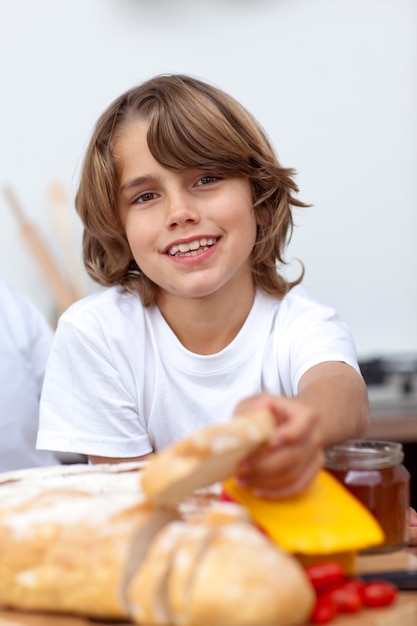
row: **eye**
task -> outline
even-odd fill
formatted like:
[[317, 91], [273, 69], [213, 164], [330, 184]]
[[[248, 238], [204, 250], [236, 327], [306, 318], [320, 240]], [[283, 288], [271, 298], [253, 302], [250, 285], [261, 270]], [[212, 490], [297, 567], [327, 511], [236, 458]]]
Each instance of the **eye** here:
[[145, 192], [135, 197], [133, 201], [135, 203], [145, 203], [150, 201], [156, 198], [157, 196], [158, 195], [152, 192]]
[[222, 179], [220, 176], [208, 174], [201, 177], [198, 182], [199, 185], [206, 185], [211, 183], [216, 182]]

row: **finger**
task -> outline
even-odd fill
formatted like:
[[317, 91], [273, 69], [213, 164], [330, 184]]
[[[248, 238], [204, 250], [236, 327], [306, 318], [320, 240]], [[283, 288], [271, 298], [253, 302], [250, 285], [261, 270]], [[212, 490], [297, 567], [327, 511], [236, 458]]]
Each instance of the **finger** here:
[[322, 463], [319, 457], [314, 462], [309, 465], [303, 473], [298, 475], [295, 481], [286, 485], [276, 487], [264, 488], [259, 488], [253, 489], [253, 492], [256, 496], [268, 499], [281, 499], [291, 497], [302, 494], [310, 485], [313, 481], [322, 467]]
[[235, 415], [248, 412], [254, 411], [258, 409], [268, 408], [272, 408], [272, 407], [276, 398], [266, 393], [261, 393], [256, 395], [245, 398], [239, 402], [236, 406], [234, 413]]
[[291, 444], [301, 440], [310, 434], [314, 435], [314, 439], [318, 441], [320, 436], [321, 431], [319, 427], [319, 415], [317, 411], [301, 404], [291, 404], [291, 411], [286, 410], [281, 412], [281, 420], [275, 428], [270, 440], [272, 444], [277, 446]]
[[310, 466], [314, 467], [324, 465], [324, 454], [321, 448], [311, 447], [303, 448], [297, 447], [292, 448], [290, 447], [274, 451], [251, 466], [249, 473], [238, 473], [237, 477], [238, 481], [241, 485], [252, 489], [259, 488], [283, 488], [294, 483], [307, 471]]
[[289, 480], [292, 480], [292, 476], [296, 474], [302, 466], [310, 462], [317, 450], [313, 449], [306, 449], [298, 445], [291, 446], [289, 445], [281, 448], [271, 448], [267, 446], [255, 456], [248, 459], [239, 469], [237, 475], [240, 478], [245, 480], [248, 485], [255, 485], [261, 482], [272, 484], [280, 484]]
[[296, 472], [298, 467], [309, 463], [312, 456], [322, 450], [322, 443], [319, 431], [318, 429], [308, 429], [302, 428], [300, 433], [289, 441], [284, 444], [276, 443], [276, 438], [273, 437], [254, 452], [243, 460], [239, 467], [237, 475], [242, 478], [246, 477], [255, 479], [260, 474], [268, 474], [272, 476], [276, 476], [284, 472], [288, 472], [291, 467]]
[[274, 415], [276, 423], [279, 424], [292, 418], [300, 411], [300, 406], [305, 408], [304, 405], [293, 398], [284, 398], [270, 395], [270, 394], [263, 393], [245, 399], [239, 402], [234, 411], [234, 416], [243, 413], [251, 412], [262, 409], [267, 409]]

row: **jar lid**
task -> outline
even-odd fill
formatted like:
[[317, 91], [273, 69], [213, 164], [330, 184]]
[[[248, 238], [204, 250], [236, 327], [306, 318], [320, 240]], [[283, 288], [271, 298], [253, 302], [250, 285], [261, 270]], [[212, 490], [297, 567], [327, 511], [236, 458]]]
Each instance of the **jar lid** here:
[[378, 469], [395, 465], [402, 463], [404, 456], [402, 444], [397, 442], [370, 440], [349, 440], [341, 444], [327, 448], [326, 453], [326, 461], [325, 466], [329, 469]]

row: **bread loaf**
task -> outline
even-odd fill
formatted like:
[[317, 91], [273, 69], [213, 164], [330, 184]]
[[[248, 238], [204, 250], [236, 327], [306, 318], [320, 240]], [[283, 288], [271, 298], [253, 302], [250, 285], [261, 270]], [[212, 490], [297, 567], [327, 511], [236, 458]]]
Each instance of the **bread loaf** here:
[[226, 424], [204, 429], [171, 449], [154, 456], [148, 463], [23, 470], [0, 476], [0, 604], [18, 609], [81, 615], [110, 620], [131, 620], [142, 626], [295, 626], [308, 620], [314, 601], [314, 593], [300, 564], [270, 541], [253, 526], [245, 509], [241, 505], [218, 502], [219, 487], [216, 482], [234, 474], [240, 460], [267, 439], [273, 428], [273, 420], [268, 412], [237, 418]]
[[[129, 617], [124, 598], [124, 588], [131, 571], [135, 570], [152, 538], [166, 522], [176, 517], [175, 512], [152, 508], [137, 487], [135, 491], [121, 487], [119, 492], [113, 482], [113, 491], [105, 483], [105, 479], [123, 475], [109, 471], [86, 468], [79, 473], [67, 474], [51, 473], [46, 481], [35, 480], [36, 472], [28, 472], [28, 482], [23, 479], [3, 484], [0, 488], [0, 604], [19, 609], [52, 611], [118, 619]], [[77, 476], [80, 486], [76, 489], [73, 479]]]

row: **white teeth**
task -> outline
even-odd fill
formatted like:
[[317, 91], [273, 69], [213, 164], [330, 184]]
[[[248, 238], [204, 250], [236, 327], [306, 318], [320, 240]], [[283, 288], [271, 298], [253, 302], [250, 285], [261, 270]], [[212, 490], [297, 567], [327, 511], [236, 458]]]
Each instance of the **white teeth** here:
[[210, 238], [203, 238], [200, 240], [195, 240], [188, 243], [182, 243], [178, 245], [174, 245], [169, 249], [168, 253], [173, 256], [178, 253], [178, 252], [182, 254], [193, 253], [192, 256], [195, 256], [196, 252], [199, 248], [207, 248], [207, 247], [215, 244], [216, 239]]

